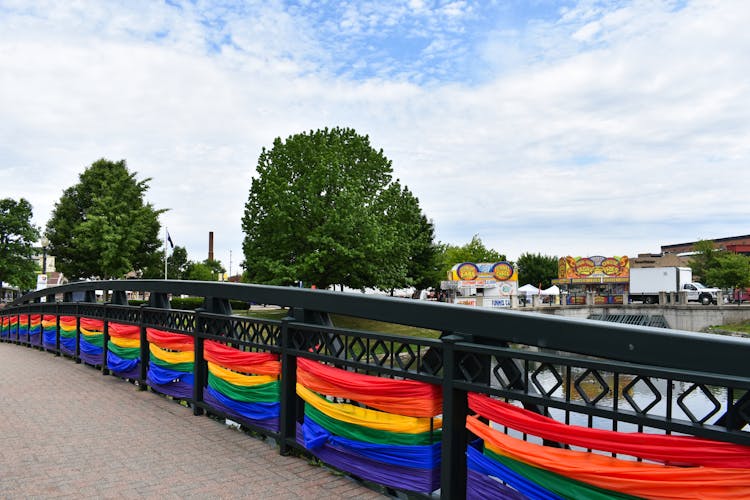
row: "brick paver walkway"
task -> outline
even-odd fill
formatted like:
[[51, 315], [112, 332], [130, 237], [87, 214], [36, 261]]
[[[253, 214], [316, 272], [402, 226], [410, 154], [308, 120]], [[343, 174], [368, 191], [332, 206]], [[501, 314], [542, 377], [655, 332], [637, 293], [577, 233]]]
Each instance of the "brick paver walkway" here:
[[350, 479], [309, 463], [305, 459], [280, 456], [273, 440], [261, 441], [205, 416], [192, 416], [192, 410], [152, 393], [138, 390], [134, 385], [112, 376], [104, 376], [96, 369], [39, 350], [0, 342], [0, 498], [166, 498], [336, 499], [340, 498], [381, 499], [386, 497]]

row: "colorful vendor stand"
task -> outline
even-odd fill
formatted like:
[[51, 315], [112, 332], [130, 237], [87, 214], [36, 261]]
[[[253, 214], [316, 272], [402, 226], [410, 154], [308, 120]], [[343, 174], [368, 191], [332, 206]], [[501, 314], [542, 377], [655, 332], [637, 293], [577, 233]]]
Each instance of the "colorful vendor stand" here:
[[630, 265], [628, 256], [616, 257], [593, 256], [589, 257], [574, 257], [568, 256], [559, 258], [558, 265], [558, 279], [553, 279], [552, 283], [560, 288], [562, 296], [568, 305], [585, 305], [587, 295], [593, 295], [594, 304], [623, 304], [623, 294], [628, 290]]
[[518, 274], [511, 263], [504, 261], [492, 263], [479, 263], [465, 262], [454, 265], [448, 272], [447, 280], [441, 282], [441, 289], [444, 290], [448, 301], [453, 303], [481, 307], [511, 307], [511, 297], [518, 294]]

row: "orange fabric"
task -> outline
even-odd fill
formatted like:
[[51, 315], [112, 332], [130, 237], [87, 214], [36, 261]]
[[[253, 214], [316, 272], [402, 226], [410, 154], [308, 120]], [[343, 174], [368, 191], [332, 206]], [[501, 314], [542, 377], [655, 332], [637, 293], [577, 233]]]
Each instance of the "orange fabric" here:
[[332, 367], [299, 357], [297, 375], [298, 381], [308, 388], [322, 394], [355, 400], [370, 407], [397, 414], [416, 417], [433, 417], [442, 413], [442, 395], [440, 386], [417, 381], [388, 379], [380, 377], [360, 374]]
[[467, 428], [485, 441], [486, 446], [494, 452], [539, 468], [602, 488], [645, 498], [665, 500], [706, 499], [750, 499], [750, 470], [709, 467], [677, 467], [623, 460], [597, 454], [543, 446], [511, 437], [482, 423], [476, 416], [468, 416]]
[[140, 339], [140, 327], [136, 325], [129, 325], [117, 323], [109, 323], [109, 335], [121, 338], [136, 339]]
[[251, 352], [239, 351], [239, 350], [211, 340], [204, 341], [204, 359], [211, 362], [234, 371], [251, 374], [262, 375], [279, 376], [281, 369], [281, 365], [278, 359], [278, 355], [273, 353]]
[[80, 317], [80, 327], [89, 331], [93, 331], [102, 332], [104, 327], [103, 320], [97, 319], [88, 318]]
[[554, 441], [586, 448], [630, 455], [673, 465], [698, 465], [714, 467], [741, 468], [750, 468], [750, 447], [688, 436], [665, 435], [633, 432], [627, 433], [565, 424], [552, 419], [482, 394], [469, 393], [468, 400], [470, 409], [491, 421], [518, 431]]
[[147, 328], [147, 339], [149, 343], [153, 343], [162, 348], [179, 351], [194, 351], [194, 342], [193, 338], [187, 335], [150, 328]]
[[34, 314], [30, 316], [30, 320], [32, 324], [35, 324], [41, 322], [41, 320], [42, 316], [39, 314]]

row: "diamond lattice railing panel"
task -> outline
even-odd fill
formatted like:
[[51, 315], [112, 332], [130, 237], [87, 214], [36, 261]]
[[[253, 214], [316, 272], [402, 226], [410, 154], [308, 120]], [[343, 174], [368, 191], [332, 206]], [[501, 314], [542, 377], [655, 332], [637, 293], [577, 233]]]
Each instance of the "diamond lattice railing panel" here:
[[[542, 363], [532, 374], [530, 378], [535, 387], [545, 396], [550, 397], [557, 389], [561, 387], [563, 383], [563, 379], [557, 370], [553, 365], [546, 363]], [[550, 380], [547, 374], [552, 376], [554, 383]]]
[[574, 387], [581, 398], [588, 404], [595, 405], [610, 393], [610, 388], [598, 370], [588, 369], [579, 376], [575, 378]]
[[[622, 393], [624, 398], [630, 405], [633, 410], [640, 414], [646, 414], [658, 404], [662, 399], [662, 395], [650, 378], [646, 377], [637, 376], [623, 387]], [[644, 386], [654, 398], [644, 406], [640, 405], [633, 396], [635, 393], [642, 394], [646, 391], [643, 390]]]
[[[677, 398], [677, 404], [685, 413], [693, 423], [704, 423], [721, 409], [721, 404], [708, 388], [702, 384], [693, 384]], [[700, 391], [700, 394], [713, 405], [702, 418], [698, 418], [692, 410], [705, 409], [705, 403], [697, 400], [701, 396], [695, 391]]]

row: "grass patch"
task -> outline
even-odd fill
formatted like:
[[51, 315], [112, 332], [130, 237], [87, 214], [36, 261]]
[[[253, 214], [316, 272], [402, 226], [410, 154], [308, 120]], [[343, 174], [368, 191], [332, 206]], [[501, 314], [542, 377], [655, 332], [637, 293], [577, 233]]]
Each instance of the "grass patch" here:
[[[415, 327], [341, 315], [332, 315], [331, 318], [336, 327], [345, 329], [377, 332], [404, 336], [408, 336], [428, 338], [439, 338], [440, 334], [439, 331]], [[287, 309], [260, 309], [262, 310], [242, 311], [235, 311], [235, 314], [273, 320], [280, 320], [287, 315]]]
[[711, 327], [710, 330], [719, 331], [732, 332], [746, 336], [750, 336], [750, 321], [745, 321], [740, 323], [730, 324], [723, 325]]

